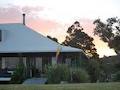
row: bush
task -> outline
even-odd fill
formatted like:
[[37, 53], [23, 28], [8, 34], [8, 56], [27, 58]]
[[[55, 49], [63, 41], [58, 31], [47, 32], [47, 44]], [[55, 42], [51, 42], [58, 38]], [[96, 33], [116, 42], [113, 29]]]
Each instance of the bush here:
[[97, 82], [97, 80], [99, 80], [100, 71], [99, 62], [96, 60], [89, 60], [88, 65], [87, 64], [86, 69], [89, 75], [90, 75], [90, 79], [92, 83]]
[[83, 69], [77, 68], [79, 69], [72, 69], [72, 82], [75, 83], [82, 83], [89, 82], [89, 76], [87, 72]]
[[115, 74], [114, 81], [120, 82], [120, 71], [119, 71]]
[[19, 84], [22, 83], [25, 78], [25, 71], [24, 64], [20, 63], [22, 64], [19, 64], [17, 65], [15, 70], [13, 74], [11, 79], [11, 83]]
[[46, 75], [47, 74], [48, 83], [60, 83], [62, 81], [70, 81], [70, 70], [68, 66], [63, 64], [57, 64], [59, 65], [49, 66], [48, 66], [46, 71], [47, 71]]

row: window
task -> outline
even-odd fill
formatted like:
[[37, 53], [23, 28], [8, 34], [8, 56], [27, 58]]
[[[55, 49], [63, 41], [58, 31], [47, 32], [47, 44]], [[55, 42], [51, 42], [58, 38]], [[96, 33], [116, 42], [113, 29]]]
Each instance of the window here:
[[5, 68], [11, 69], [15, 69], [17, 64], [19, 63], [19, 58], [17, 57], [4, 57], [4, 61], [5, 59], [4, 63], [3, 61], [1, 62], [5, 64]]

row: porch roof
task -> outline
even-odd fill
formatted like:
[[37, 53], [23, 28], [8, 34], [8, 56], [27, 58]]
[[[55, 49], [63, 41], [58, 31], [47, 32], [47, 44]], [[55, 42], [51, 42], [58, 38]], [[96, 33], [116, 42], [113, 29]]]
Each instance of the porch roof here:
[[0, 41], [0, 53], [18, 53], [31, 52], [35, 53], [33, 52], [56, 52], [58, 48], [61, 48], [60, 52], [82, 52], [82, 50], [81, 49], [73, 48], [68, 46], [64, 46], [57, 43], [44, 36], [37, 32], [22, 24], [18, 23], [13, 23], [15, 24], [0, 24], [0, 29], [2, 32], [2, 41]]

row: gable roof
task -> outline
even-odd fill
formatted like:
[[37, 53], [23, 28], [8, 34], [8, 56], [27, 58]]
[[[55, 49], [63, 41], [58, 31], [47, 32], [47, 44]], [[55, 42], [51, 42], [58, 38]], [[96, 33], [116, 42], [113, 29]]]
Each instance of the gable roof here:
[[51, 40], [37, 32], [36, 32], [33, 30], [22, 24], [17, 23], [15, 24], [0, 24], [0, 30], [2, 30], [2, 41], [0, 41], [0, 53], [17, 53], [32, 52], [56, 52], [58, 47], [61, 47], [61, 52], [82, 52], [82, 50], [80, 49], [78, 49], [66, 46], [63, 46]]

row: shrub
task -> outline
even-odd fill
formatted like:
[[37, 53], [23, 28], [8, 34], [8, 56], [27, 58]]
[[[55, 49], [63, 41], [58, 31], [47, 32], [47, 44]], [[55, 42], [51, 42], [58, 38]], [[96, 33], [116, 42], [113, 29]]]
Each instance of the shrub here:
[[120, 82], [120, 71], [119, 71], [115, 74], [114, 81]]
[[88, 73], [90, 76], [91, 83], [92, 82], [97, 82], [98, 78], [99, 80], [100, 71], [99, 62], [96, 60], [89, 60], [88, 65], [87, 64], [86, 69]]
[[68, 66], [63, 64], [57, 64], [59, 65], [49, 66], [47, 68], [47, 74], [46, 72], [47, 75], [48, 83], [60, 83], [62, 81], [69, 81], [70, 79], [70, 70]]
[[88, 73], [83, 69], [79, 68], [77, 69], [72, 69], [72, 82], [75, 83], [82, 83], [89, 82], [89, 77]]
[[21, 63], [17, 65], [15, 70], [13, 74], [11, 79], [11, 83], [19, 84], [22, 83], [25, 78], [25, 70], [24, 65], [25, 64]]

